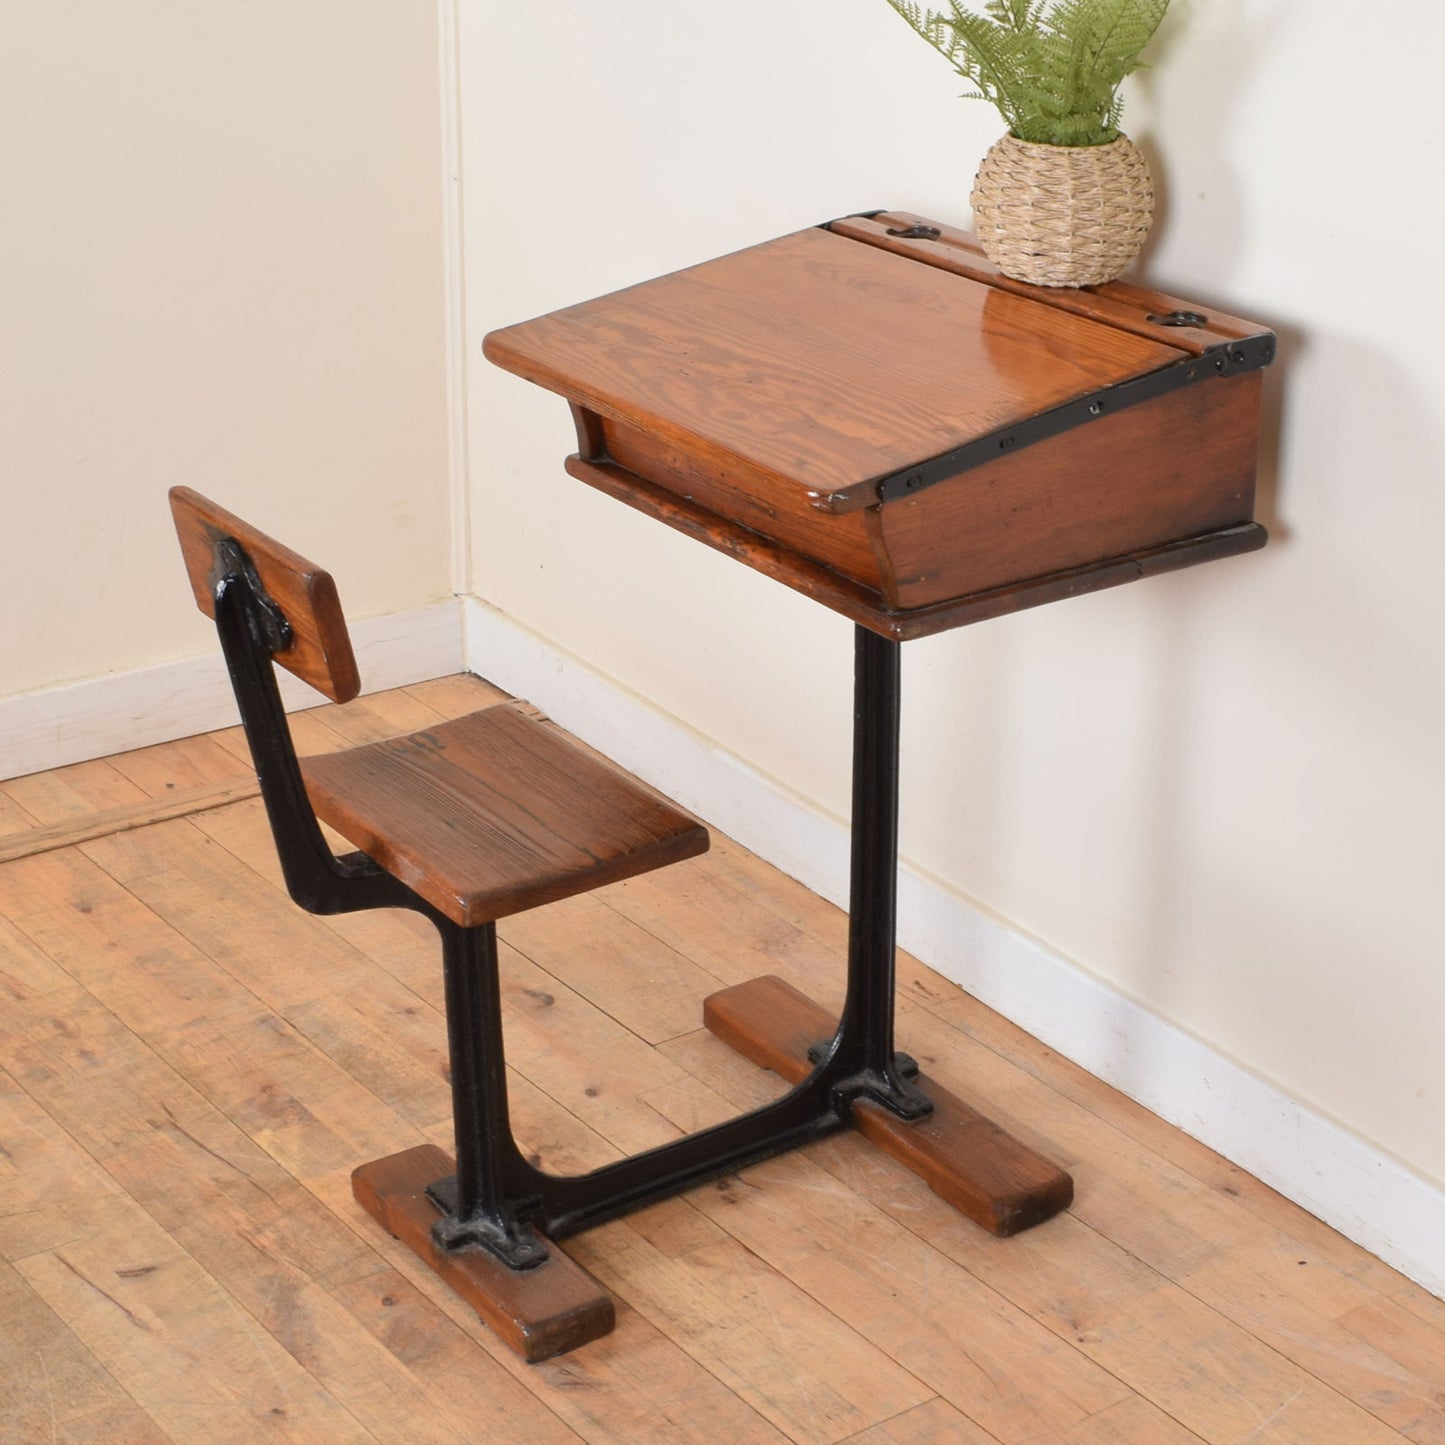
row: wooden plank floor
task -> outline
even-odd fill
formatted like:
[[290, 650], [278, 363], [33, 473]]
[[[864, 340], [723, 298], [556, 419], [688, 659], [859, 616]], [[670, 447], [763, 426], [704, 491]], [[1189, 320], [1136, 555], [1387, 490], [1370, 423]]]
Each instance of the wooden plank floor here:
[[[926, 1070], [1076, 1174], [1073, 1210], [1027, 1235], [999, 1241], [959, 1218], [902, 1169], [847, 1135], [580, 1236], [570, 1249], [618, 1298], [620, 1328], [608, 1339], [536, 1368], [521, 1364], [351, 1201], [348, 1173], [355, 1164], [423, 1142], [450, 1144], [439, 957], [427, 925], [407, 914], [308, 918], [285, 899], [239, 735], [229, 731], [0, 784], [0, 1439], [7, 1441], [663, 1441], [1175, 1445], [1445, 1443], [1445, 1305], [1272, 1192], [1060, 1058], [907, 957], [900, 958], [899, 1038]], [[770, 971], [837, 1005], [845, 924], [839, 912], [723, 838], [709, 856], [502, 923], [503, 965], [517, 1134], [550, 1168], [580, 1170], [722, 1118], [778, 1087], [700, 1030], [704, 994]], [[482, 682], [459, 677], [298, 716], [301, 750], [331, 749], [454, 716], [495, 698]]]

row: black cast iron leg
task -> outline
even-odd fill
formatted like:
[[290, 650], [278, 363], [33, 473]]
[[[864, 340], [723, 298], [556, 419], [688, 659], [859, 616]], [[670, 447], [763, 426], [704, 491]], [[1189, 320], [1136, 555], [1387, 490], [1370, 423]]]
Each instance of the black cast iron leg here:
[[515, 1214], [515, 1182], [527, 1173], [511, 1133], [508, 1109], [495, 929], [492, 923], [464, 929], [442, 918], [438, 923], [442, 938], [457, 1170], [455, 1177], [435, 1182], [426, 1192], [443, 1212], [432, 1229], [437, 1245], [450, 1251], [475, 1243], [488, 1249], [513, 1269], [529, 1268], [547, 1259], [546, 1245]]
[[904, 1119], [922, 1118], [932, 1111], [932, 1102], [907, 1076], [894, 1051], [894, 1017], [901, 670], [901, 644], [858, 625], [855, 629], [854, 737], [848, 968], [846, 1004], [831, 1050], [831, 1068], [844, 1074], [835, 1091], [845, 1097], [868, 1096]]

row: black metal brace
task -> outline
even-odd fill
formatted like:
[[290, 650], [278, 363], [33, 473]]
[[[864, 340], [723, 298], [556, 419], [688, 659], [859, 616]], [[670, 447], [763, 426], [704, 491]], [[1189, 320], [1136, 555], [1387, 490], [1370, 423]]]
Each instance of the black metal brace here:
[[[915, 494], [968, 470], [1100, 418], [1152, 400], [1195, 383], [1261, 369], [1273, 362], [1277, 341], [1272, 333], [1265, 333], [1212, 346], [1196, 356], [1188, 356], [1140, 376], [1077, 398], [1008, 427], [1003, 427], [928, 460], [868, 481], [859, 490], [876, 492], [877, 500], [884, 503]], [[1162, 320], [1159, 324], [1181, 324]]]

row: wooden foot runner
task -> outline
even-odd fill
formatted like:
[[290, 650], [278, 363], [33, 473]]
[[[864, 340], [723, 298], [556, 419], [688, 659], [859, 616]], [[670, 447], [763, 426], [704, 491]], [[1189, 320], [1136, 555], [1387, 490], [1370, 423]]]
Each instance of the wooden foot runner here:
[[[921, 1073], [917, 1082], [935, 1103], [933, 1114], [917, 1122], [902, 1121], [878, 1105], [863, 1099], [854, 1104], [854, 1124], [865, 1137], [919, 1175], [941, 1198], [997, 1236], [1012, 1235], [1040, 1223], [1067, 1208], [1073, 1197], [1073, 1179]], [[763, 976], [711, 995], [704, 1003], [704, 1023], [712, 1033], [744, 1056], [795, 1084], [810, 1074], [809, 1047], [832, 1036], [837, 1022], [824, 1009], [777, 976]]]
[[448, 1254], [435, 1246], [430, 1231], [438, 1211], [424, 1193], [426, 1186], [455, 1172], [453, 1160], [436, 1145], [424, 1145], [365, 1164], [352, 1173], [354, 1197], [387, 1231], [407, 1245], [457, 1293], [476, 1309], [483, 1320], [530, 1364], [546, 1360], [611, 1332], [616, 1322], [613, 1301], [596, 1281], [549, 1240], [549, 1258], [541, 1266], [513, 1272], [479, 1247]]

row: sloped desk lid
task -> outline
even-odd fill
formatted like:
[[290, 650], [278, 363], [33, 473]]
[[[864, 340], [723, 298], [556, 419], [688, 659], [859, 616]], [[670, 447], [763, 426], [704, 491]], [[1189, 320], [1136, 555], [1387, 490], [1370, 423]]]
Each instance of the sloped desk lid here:
[[578, 451], [564, 463], [571, 475], [889, 637], [910, 638], [1263, 546], [1267, 536], [1252, 515], [1260, 414], [1260, 376], [1276, 346], [1267, 329], [1124, 283], [1077, 290], [1045, 290], [1001, 277], [967, 234], [892, 211], [852, 217], [784, 237], [490, 334], [483, 351], [496, 364], [568, 399], [577, 425]]
[[[1155, 292], [1109, 301], [1109, 286], [1093, 292], [1045, 293], [993, 275], [964, 232], [908, 236], [912, 217], [884, 215], [805, 230], [498, 331], [485, 338], [484, 353], [497, 364], [606, 417], [618, 418], [686, 450], [726, 455], [804, 492], [815, 507], [838, 512], [888, 499], [887, 482], [920, 463], [959, 454], [997, 437], [1002, 446], [1034, 439], [1025, 424], [1053, 415], [1056, 430], [1087, 421], [1092, 403], [1141, 378], [1162, 376], [1221, 342], [1208, 328], [1183, 328], [1151, 317], [1189, 315]], [[1256, 350], [1251, 365], [1269, 360]]]

